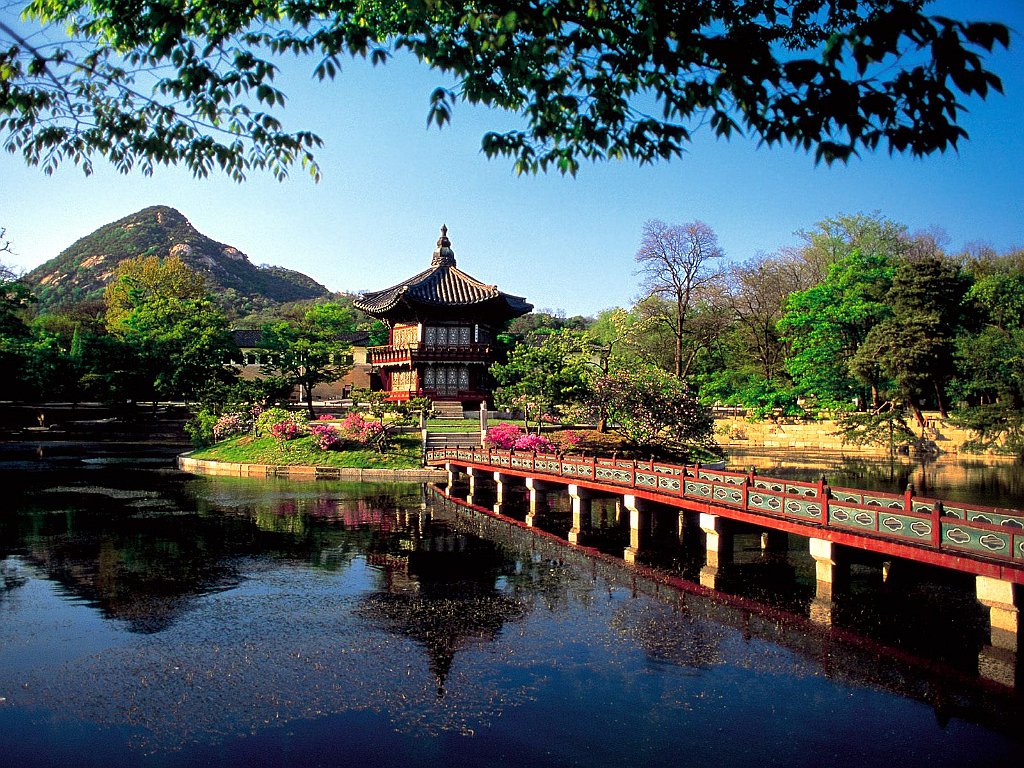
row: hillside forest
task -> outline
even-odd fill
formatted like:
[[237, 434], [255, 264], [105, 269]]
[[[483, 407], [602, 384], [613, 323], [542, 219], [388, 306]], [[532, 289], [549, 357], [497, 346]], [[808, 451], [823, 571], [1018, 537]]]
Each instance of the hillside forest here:
[[[754, 418], [838, 418], [852, 441], [911, 441], [923, 435], [927, 411], [936, 411], [977, 434], [979, 449], [994, 446], [1019, 455], [1024, 449], [1024, 249], [1000, 253], [981, 246], [948, 253], [940, 233], [910, 233], [907, 227], [877, 214], [836, 215], [799, 234], [799, 245], [740, 261], [727, 259], [708, 224], [646, 222], [633, 255], [638, 290], [632, 306], [605, 310], [594, 317], [568, 317], [557, 311], [536, 311], [512, 322], [503, 336], [503, 359], [491, 369], [499, 387], [496, 401], [539, 421], [589, 421], [620, 426], [643, 409], [661, 408], [664, 423], [692, 422], [698, 429], [680, 440], [705, 439], [710, 433], [710, 406], [735, 406]], [[150, 254], [120, 261], [100, 299], [40, 302], [29, 282], [4, 267], [0, 277], [0, 362], [8, 373], [0, 382], [0, 400], [136, 402], [180, 398], [207, 409], [280, 397], [302, 372], [337, 377], [347, 339], [359, 330], [370, 334], [370, 343], [385, 343], [387, 330], [352, 307], [350, 295], [334, 294], [293, 302], [264, 302], [255, 314], [234, 313], [214, 298], [206, 278], [175, 257]], [[241, 382], [224, 361], [238, 358], [230, 329], [259, 327], [278, 347], [276, 360], [298, 360], [291, 374], [280, 365], [266, 380]], [[0, 235], [0, 249], [13, 247]]]

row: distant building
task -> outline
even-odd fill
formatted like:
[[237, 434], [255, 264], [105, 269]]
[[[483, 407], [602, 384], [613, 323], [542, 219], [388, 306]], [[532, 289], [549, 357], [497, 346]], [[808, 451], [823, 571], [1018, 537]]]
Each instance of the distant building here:
[[389, 344], [368, 349], [368, 362], [380, 378], [380, 386], [394, 401], [419, 396], [438, 401], [472, 405], [489, 400], [493, 387], [488, 368], [495, 360], [496, 335], [508, 321], [531, 311], [534, 307], [523, 298], [504, 293], [495, 286], [482, 283], [458, 269], [447, 231], [443, 225], [429, 269], [381, 291], [366, 293], [353, 303], [356, 308], [383, 321], [389, 328]]

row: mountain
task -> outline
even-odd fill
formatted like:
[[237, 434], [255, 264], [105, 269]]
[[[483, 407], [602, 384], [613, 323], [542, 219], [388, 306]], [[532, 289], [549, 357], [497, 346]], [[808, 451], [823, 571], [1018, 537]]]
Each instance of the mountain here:
[[217, 301], [230, 315], [239, 316], [282, 303], [317, 298], [330, 293], [324, 286], [302, 273], [276, 266], [256, 266], [237, 248], [217, 242], [197, 231], [179, 211], [165, 206], [152, 206], [103, 227], [77, 241], [58, 255], [25, 275], [24, 279], [33, 289], [43, 310], [61, 304], [100, 298], [120, 261], [141, 255], [178, 256], [191, 268], [205, 275]]

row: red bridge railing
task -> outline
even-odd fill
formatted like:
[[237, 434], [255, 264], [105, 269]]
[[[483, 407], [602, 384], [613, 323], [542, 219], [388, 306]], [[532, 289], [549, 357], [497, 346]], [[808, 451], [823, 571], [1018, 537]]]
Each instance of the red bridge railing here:
[[427, 464], [471, 464], [528, 475], [644, 492], [670, 503], [675, 499], [702, 502], [728, 509], [881, 539], [922, 546], [931, 550], [992, 558], [1024, 567], [1024, 511], [946, 501], [914, 495], [910, 490], [897, 494], [827, 486], [824, 480], [814, 483], [769, 478], [750, 473], [705, 468], [698, 465], [677, 465], [653, 461], [647, 462], [598, 457], [524, 453], [480, 448], [440, 448], [427, 451]]

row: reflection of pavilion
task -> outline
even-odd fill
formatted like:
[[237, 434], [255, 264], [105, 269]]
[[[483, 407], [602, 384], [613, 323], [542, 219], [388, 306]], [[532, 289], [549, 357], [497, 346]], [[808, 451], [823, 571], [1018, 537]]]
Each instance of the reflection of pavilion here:
[[390, 632], [410, 638], [423, 647], [428, 655], [430, 669], [437, 681], [439, 697], [443, 696], [447, 679], [457, 652], [472, 642], [495, 640], [505, 623], [521, 618], [525, 605], [495, 589], [506, 560], [493, 543], [455, 530], [444, 521], [432, 519], [427, 512], [420, 514], [397, 513], [405, 524], [405, 537], [392, 540], [388, 551], [375, 551], [368, 554], [368, 562], [384, 571], [383, 589], [363, 599], [360, 614]]

